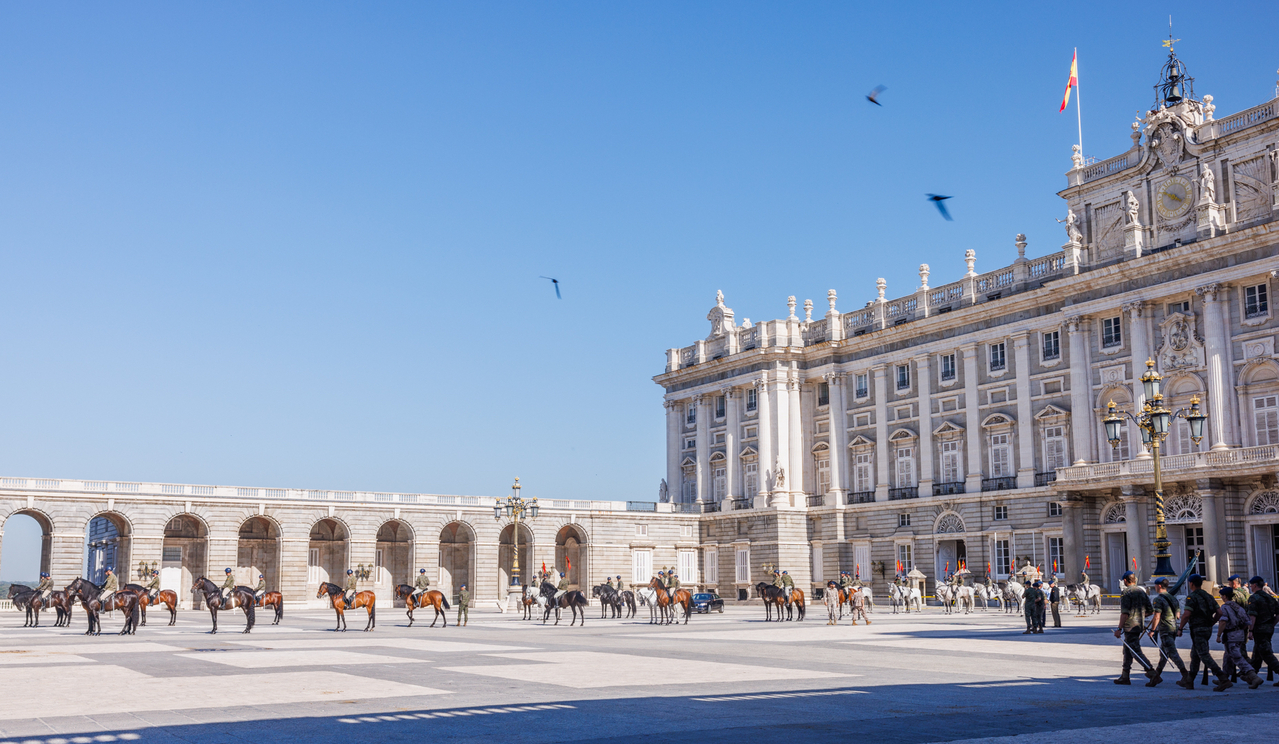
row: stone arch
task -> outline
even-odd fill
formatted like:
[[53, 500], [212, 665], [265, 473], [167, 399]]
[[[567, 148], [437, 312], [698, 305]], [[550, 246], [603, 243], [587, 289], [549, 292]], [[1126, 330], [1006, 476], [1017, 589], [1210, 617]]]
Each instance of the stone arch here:
[[[502, 528], [499, 534], [498, 555], [498, 577], [499, 597], [503, 597], [516, 578], [523, 584], [528, 584], [541, 567], [534, 564], [535, 542], [534, 533], [526, 522], [521, 521], [519, 525], [518, 542], [518, 559], [519, 574], [517, 578], [514, 572], [515, 540], [515, 523], [507, 522]], [[554, 566], [548, 566], [548, 570], [558, 573], [561, 569]]]
[[1279, 514], [1279, 490], [1271, 488], [1255, 492], [1248, 500], [1244, 512], [1245, 516], [1254, 516], [1270, 514]]
[[321, 582], [344, 584], [345, 573], [349, 565], [349, 544], [351, 529], [342, 519], [326, 516], [313, 521], [309, 531], [308, 554], [308, 593], [317, 588]]
[[[21, 508], [9, 513], [0, 522], [0, 534], [3, 534], [5, 527], [12, 527], [10, 520], [14, 517], [29, 519], [37, 525], [41, 531], [40, 554], [37, 573], [46, 572], [51, 572], [53, 521], [49, 515], [40, 509], [32, 508]], [[24, 580], [28, 578], [38, 578], [34, 577], [17, 577]]]
[[376, 534], [376, 543], [374, 589], [379, 598], [392, 602], [393, 606], [403, 606], [403, 601], [395, 598], [394, 591], [396, 584], [413, 584], [415, 534], [411, 525], [403, 519], [393, 518], [385, 521], [380, 525]]
[[[184, 608], [199, 607], [200, 596], [189, 591], [196, 579], [209, 574], [208, 557], [208, 544], [209, 526], [207, 521], [199, 515], [189, 512], [178, 512], [169, 516], [164, 526], [160, 561], [150, 563], [159, 573], [161, 588], [175, 591], [181, 599]], [[237, 583], [243, 583], [243, 576], [237, 575]], [[133, 581], [139, 581], [143, 577], [133, 576]], [[220, 582], [220, 577], [211, 577], [216, 582]]]
[[560, 571], [564, 571], [572, 589], [585, 591], [589, 590], [588, 550], [584, 549], [588, 544], [586, 531], [578, 525], [568, 522], [558, 530], [555, 540], [555, 562]]
[[1104, 524], [1119, 524], [1126, 523], [1126, 503], [1122, 501], [1116, 501], [1104, 506], [1101, 510], [1101, 522]]
[[1206, 387], [1203, 380], [1198, 374], [1188, 371], [1174, 372], [1163, 381], [1163, 388], [1168, 398], [1198, 394], [1202, 394]]
[[948, 510], [941, 513], [935, 520], [933, 528], [934, 534], [966, 533], [966, 526], [962, 516], [953, 510]]
[[1272, 359], [1260, 358], [1254, 358], [1249, 360], [1240, 374], [1240, 382], [1248, 385], [1279, 382], [1279, 364]]
[[130, 567], [133, 527], [131, 520], [122, 512], [114, 510], [102, 510], [92, 514], [86, 521], [85, 533], [84, 574], [90, 581], [100, 585], [105, 579], [105, 570], [110, 566], [122, 584], [130, 579], [131, 574]]
[[1169, 496], [1165, 501], [1164, 509], [1166, 522], [1170, 524], [1183, 523], [1194, 523], [1202, 521], [1203, 505], [1202, 497], [1195, 493], [1183, 493]]
[[458, 588], [464, 583], [474, 591], [476, 535], [474, 528], [467, 521], [455, 520], [442, 525], [439, 537], [439, 556], [437, 581], [439, 590], [445, 593], [452, 602], [456, 600]]
[[1110, 383], [1103, 386], [1099, 392], [1096, 399], [1096, 409], [1103, 412], [1107, 409], [1109, 401], [1113, 400], [1119, 408], [1132, 403], [1131, 392], [1127, 386], [1116, 383]]
[[265, 579], [268, 591], [280, 591], [282, 587], [281, 577], [282, 533], [281, 525], [275, 518], [264, 515], [251, 515], [241, 522], [238, 529], [237, 566], [248, 569], [247, 585], [256, 587], [257, 577], [260, 573]]
[[933, 527], [935, 556], [934, 557], [934, 575], [940, 580], [949, 572], [956, 572], [967, 560], [966, 527], [963, 517], [951, 509], [944, 509], [936, 517]]

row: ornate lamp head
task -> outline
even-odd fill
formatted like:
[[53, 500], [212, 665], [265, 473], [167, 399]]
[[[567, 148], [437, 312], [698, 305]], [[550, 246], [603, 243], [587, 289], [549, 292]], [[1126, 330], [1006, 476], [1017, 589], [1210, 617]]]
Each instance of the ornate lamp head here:
[[1190, 427], [1192, 440], [1196, 445], [1201, 441], [1203, 433], [1203, 427], [1204, 421], [1207, 417], [1200, 411], [1200, 399], [1196, 394], [1191, 401], [1191, 407], [1189, 413], [1184, 416]]
[[1143, 383], [1145, 396], [1148, 400], [1153, 399], [1161, 395], [1161, 386], [1162, 376], [1154, 369], [1155, 363], [1153, 359], [1148, 359], [1146, 365], [1148, 370], [1138, 379]]
[[1108, 414], [1102, 419], [1105, 425], [1107, 437], [1113, 448], [1118, 448], [1120, 441], [1120, 428], [1123, 418], [1116, 411], [1117, 406], [1112, 399], [1108, 404]]

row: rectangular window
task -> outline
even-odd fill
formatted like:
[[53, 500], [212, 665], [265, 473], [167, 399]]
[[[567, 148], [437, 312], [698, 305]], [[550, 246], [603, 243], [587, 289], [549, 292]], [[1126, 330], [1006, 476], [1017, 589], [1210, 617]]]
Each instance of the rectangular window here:
[[823, 382], [818, 384], [817, 389], [817, 402], [818, 406], [825, 406], [829, 405], [829, 383]]
[[945, 441], [941, 443], [942, 477], [943, 483], [955, 483], [963, 480], [960, 464], [960, 441]]
[[382, 573], [384, 553], [383, 549], [376, 549], [375, 552], [374, 581], [375, 585], [380, 585], [384, 584], [384, 577]]
[[640, 537], [646, 537], [648, 534], [648, 524], [635, 524], [635, 536]]
[[910, 389], [910, 369], [909, 365], [897, 365], [896, 370], [896, 386], [898, 390]]
[[1168, 304], [1167, 309], [1167, 314], [1171, 315], [1171, 314], [1179, 312], [1185, 314], [1190, 314], [1190, 301], [1182, 301]]
[[182, 560], [182, 546], [164, 546], [162, 552], [162, 563], [175, 563], [180, 564]]
[[912, 546], [909, 544], [899, 544], [897, 547], [897, 559], [900, 564], [903, 573], [908, 573], [913, 567], [912, 552]]
[[726, 492], [726, 467], [722, 465], [715, 465], [713, 471], [713, 485], [714, 497], [716, 501], [721, 501], [725, 498]]
[[1257, 446], [1264, 445], [1279, 444], [1279, 396], [1269, 395], [1254, 398], [1253, 407], [1254, 421]]
[[682, 581], [694, 584], [699, 583], [697, 568], [697, 555], [695, 550], [681, 550], [678, 554], [678, 573]]
[[900, 513], [898, 516], [898, 527], [906, 527], [910, 526], [911, 522], [910, 515], [909, 513]]
[[954, 354], [941, 355], [941, 379], [944, 381], [954, 380], [956, 377], [956, 359]]
[[1262, 284], [1245, 288], [1245, 316], [1248, 318], [1260, 317], [1268, 314], [1268, 298], [1267, 285]]
[[634, 550], [632, 553], [632, 583], [643, 586], [647, 586], [653, 576], [652, 567], [652, 552], [649, 550]]
[[1011, 575], [1013, 570], [1011, 563], [1011, 552], [1009, 548], [1009, 540], [995, 540], [995, 564], [994, 568], [997, 574]]
[[726, 414], [726, 396], [717, 396], [715, 399], [715, 417], [718, 419], [723, 419]]
[[749, 413], [757, 410], [757, 390], [753, 388], [749, 388], [746, 392], [746, 408]]
[[1191, 454], [1200, 450], [1200, 445], [1196, 445], [1191, 438], [1191, 432], [1189, 423], [1182, 419], [1175, 419], [1174, 424], [1175, 454]]
[[1049, 564], [1046, 568], [1054, 574], [1060, 573], [1064, 573], [1063, 556], [1063, 538], [1059, 537], [1048, 537], [1048, 554]]
[[1102, 345], [1105, 349], [1122, 345], [1122, 333], [1121, 329], [1122, 319], [1118, 316], [1113, 318], [1105, 318], [1102, 322]]
[[1007, 520], [1008, 516], [1008, 506], [995, 506], [993, 509], [993, 519], [997, 521]]
[[758, 434], [758, 427], [745, 427], [745, 439], [752, 439], [757, 438]]
[[990, 371], [997, 371], [1006, 369], [1006, 346], [1004, 342], [989, 345]]
[[693, 525], [681, 525], [681, 537], [693, 537]]
[[1060, 358], [1060, 331], [1049, 331], [1042, 334], [1042, 360], [1054, 360]]
[[726, 432], [719, 432], [714, 434], [713, 439], [713, 443], [718, 444], [724, 444], [726, 441]]
[[941, 401], [941, 409], [943, 412], [952, 411], [956, 411], [958, 408], [958, 398], [948, 398]]
[[[748, 548], [739, 548], [736, 550], [735, 569], [735, 579], [737, 583], [750, 583], [750, 557]], [[645, 584], [648, 583], [646, 578]]]
[[913, 447], [898, 447], [896, 451], [896, 460], [897, 488], [907, 488], [915, 486], [914, 476], [915, 472], [913, 452]]
[[1064, 430], [1063, 426], [1048, 426], [1043, 429], [1044, 442], [1043, 447], [1043, 459], [1045, 472], [1050, 472], [1067, 465], [1066, 459]]
[[749, 461], [744, 464], [744, 497], [751, 498], [758, 494], [758, 465], [756, 461]]
[[1120, 422], [1119, 431], [1119, 443], [1117, 447], [1112, 447], [1111, 453], [1112, 461], [1118, 461], [1129, 460], [1131, 456], [1130, 453], [1129, 431], [1127, 421]]
[[696, 404], [688, 404], [686, 412], [686, 423], [693, 426], [696, 422]]
[[719, 579], [718, 556], [718, 548], [707, 548], [704, 553], [705, 571], [705, 582], [713, 586], [718, 584]]
[[873, 491], [874, 487], [872, 464], [872, 455], [868, 453], [859, 453], [855, 455], [854, 475], [855, 487], [855, 492], [863, 493]]
[[1059, 502], [1048, 502], [1048, 517], [1061, 517], [1063, 513], [1062, 507]]
[[695, 449], [696, 445], [696, 438], [689, 438], [685, 440], [685, 449]]
[[868, 397], [868, 375], [864, 373], [855, 375], [855, 397], [860, 398]]
[[817, 474], [817, 494], [825, 494], [829, 491], [831, 486], [830, 469], [830, 463], [829, 459], [821, 459], [816, 462]]
[[1012, 468], [1012, 460], [1010, 438], [1009, 433], [991, 435], [990, 444], [991, 478], [1009, 477], [1013, 475]]
[[308, 551], [308, 584], [317, 584], [326, 579], [321, 579], [320, 552], [318, 548], [310, 548]]
[[823, 421], [817, 423], [816, 430], [818, 434], [823, 434], [829, 432], [830, 428], [829, 422]]

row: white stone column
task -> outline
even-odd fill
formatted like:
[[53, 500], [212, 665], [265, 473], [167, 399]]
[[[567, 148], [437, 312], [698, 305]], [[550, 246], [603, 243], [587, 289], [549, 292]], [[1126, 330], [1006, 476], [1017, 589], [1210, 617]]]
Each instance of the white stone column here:
[[884, 364], [873, 368], [873, 394], [875, 398], [876, 458], [876, 470], [875, 501], [884, 501], [888, 500], [889, 480], [889, 452], [887, 410], [888, 396], [887, 369]]
[[757, 443], [758, 451], [757, 478], [758, 494], [746, 494], [749, 498], [760, 497], [760, 502], [755, 503], [756, 507], [764, 506], [763, 502], [772, 489], [768, 477], [774, 461], [772, 438], [772, 409], [769, 376], [766, 371], [755, 383], [757, 391], [758, 434]]
[[978, 380], [978, 362], [979, 346], [970, 343], [960, 349], [963, 356], [967, 447], [965, 489], [965, 493], [980, 493], [983, 475], [983, 460], [982, 456]]
[[1226, 449], [1231, 445], [1230, 404], [1227, 398], [1226, 340], [1224, 336], [1223, 306], [1225, 286], [1215, 283], [1196, 288], [1204, 303], [1205, 349], [1208, 369], [1207, 392], [1209, 436], [1212, 450]]
[[682, 449], [682, 440], [680, 426], [680, 407], [677, 401], [669, 399], [663, 402], [666, 410], [666, 429], [667, 447], [666, 478], [668, 497], [671, 502], [677, 502], [682, 492], [680, 461], [680, 453]]
[[1224, 573], [1221, 569], [1221, 561], [1225, 557], [1224, 542], [1217, 517], [1218, 500], [1221, 495], [1220, 482], [1207, 479], [1196, 480], [1196, 489], [1202, 499], [1202, 516], [1204, 535], [1205, 566], [1200, 567], [1199, 573], [1207, 578], [1214, 585], [1218, 584]]
[[[790, 463], [788, 468], [787, 487], [792, 494], [797, 494], [799, 499], [804, 499], [806, 492], [804, 477], [806, 459], [809, 455], [804, 445], [799, 371], [793, 368], [790, 373], [790, 378], [787, 382], [789, 423], [788, 428]], [[795, 506], [806, 506], [801, 502], [795, 502]]]
[[847, 468], [846, 437], [846, 405], [844, 397], [844, 373], [827, 373], [824, 378], [829, 385], [830, 441], [830, 487], [835, 495], [835, 504], [840, 505], [843, 500], [845, 473]]
[[693, 397], [693, 402], [696, 407], [696, 464], [695, 468], [696, 486], [696, 503], [708, 500], [706, 495], [710, 480], [709, 471], [709, 424], [711, 395], [700, 394]]
[[1150, 345], [1144, 310], [1145, 302], [1138, 301], [1124, 304], [1122, 308], [1129, 318], [1129, 329], [1131, 345], [1132, 393], [1134, 403], [1134, 411], [1140, 411], [1145, 403], [1144, 384], [1138, 379], [1146, 373], [1146, 361], [1153, 355]]
[[726, 450], [726, 497], [730, 499], [740, 497], [741, 493], [741, 462], [738, 442], [740, 434], [740, 411], [739, 406], [740, 396], [738, 391], [732, 387], [725, 387], [722, 392], [725, 398], [726, 410], [726, 434], [725, 438]]
[[919, 412], [919, 457], [920, 469], [919, 492], [921, 497], [931, 496], [935, 477], [934, 458], [931, 418], [931, 376], [930, 363], [931, 355], [921, 355], [914, 358]]
[[1088, 324], [1087, 319], [1076, 316], [1066, 318], [1066, 325], [1069, 337], [1071, 404], [1071, 421], [1072, 441], [1074, 452], [1074, 464], [1086, 464], [1091, 454], [1092, 418], [1092, 406], [1091, 375], [1087, 360]]
[[1137, 487], [1122, 487], [1122, 497], [1126, 507], [1125, 527], [1127, 536], [1129, 563], [1124, 570], [1132, 570], [1132, 558], [1136, 556], [1139, 569], [1139, 581], [1144, 582], [1152, 577], [1155, 566], [1151, 561], [1150, 552], [1146, 549], [1145, 534], [1147, 527], [1144, 505], [1146, 500], [1144, 490]]
[[1036, 469], [1035, 465], [1034, 422], [1031, 399], [1029, 336], [1024, 330], [1013, 334], [1013, 338], [1017, 408], [1018, 457], [1017, 488], [1030, 488], [1034, 486]]

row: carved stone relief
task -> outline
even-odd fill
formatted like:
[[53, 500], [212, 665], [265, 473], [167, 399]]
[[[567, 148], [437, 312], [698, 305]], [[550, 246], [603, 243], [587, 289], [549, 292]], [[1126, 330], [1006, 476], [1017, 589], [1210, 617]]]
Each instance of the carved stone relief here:
[[1269, 490], [1258, 493], [1252, 500], [1248, 513], [1252, 515], [1279, 514], [1279, 490]]
[[1105, 524], [1126, 523], [1126, 504], [1123, 502], [1116, 502], [1104, 511], [1102, 521]]
[[937, 522], [935, 529], [935, 534], [942, 534], [961, 533], [965, 532], [965, 525], [961, 517], [954, 513], [949, 513], [942, 516]]
[[1244, 342], [1244, 359], [1249, 360], [1255, 358], [1268, 358], [1274, 356], [1274, 337], [1266, 337], [1268, 338], [1255, 339]]
[[1170, 315], [1160, 323], [1161, 344], [1159, 368], [1166, 373], [1174, 370], [1204, 367], [1205, 361], [1203, 344], [1196, 331], [1196, 319], [1194, 315], [1177, 312]]
[[1189, 523], [1202, 521], [1202, 515], [1203, 507], [1202, 498], [1195, 494], [1180, 494], [1171, 497], [1165, 501], [1165, 522], [1170, 523]]
[[1184, 139], [1179, 127], [1170, 122], [1159, 125], [1154, 134], [1148, 141], [1161, 162], [1166, 168], [1170, 168], [1180, 163], [1183, 155]]
[[1236, 207], [1236, 220], [1242, 222], [1266, 216], [1271, 212], [1269, 165], [1263, 155], [1248, 160], [1238, 162], [1232, 166], [1232, 170]]

